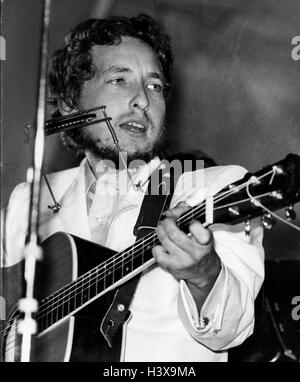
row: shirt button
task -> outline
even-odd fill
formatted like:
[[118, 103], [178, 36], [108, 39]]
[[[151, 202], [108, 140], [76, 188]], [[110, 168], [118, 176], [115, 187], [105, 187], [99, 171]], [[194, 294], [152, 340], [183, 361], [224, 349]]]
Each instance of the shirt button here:
[[203, 317], [203, 322], [206, 327], [209, 323], [209, 318], [207, 317]]

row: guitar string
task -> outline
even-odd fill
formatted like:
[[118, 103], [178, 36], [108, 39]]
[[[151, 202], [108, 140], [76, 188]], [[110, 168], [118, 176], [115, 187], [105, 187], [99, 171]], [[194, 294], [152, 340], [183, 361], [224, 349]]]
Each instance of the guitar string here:
[[[111, 269], [106, 267], [102, 274], [97, 269], [97, 273], [93, 275], [92, 270], [91, 270], [85, 274], [85, 278], [78, 283], [78, 278], [75, 282], [79, 284], [75, 287], [69, 287], [69, 289], [65, 290], [62, 296], [57, 295], [54, 301], [51, 302], [44, 299], [44, 305], [46, 302], [46, 308], [39, 311], [40, 314], [45, 313], [47, 309], [51, 309], [55, 304], [57, 309], [59, 306], [59, 302], [63, 299], [70, 296], [74, 297], [73, 292], [75, 293], [75, 296], [88, 290], [94, 285], [93, 281], [99, 282], [103, 280], [102, 276], [106, 277], [113, 274], [106, 273]], [[125, 265], [128, 265], [129, 261], [133, 261], [134, 258], [130, 252], [126, 258], [126, 253], [123, 253], [123, 258], [118, 262], [115, 261], [112, 265], [112, 270], [115, 271], [125, 267]], [[226, 204], [214, 209], [225, 208], [230, 206], [233, 204]], [[155, 235], [147, 238], [152, 240], [152, 246], [153, 244], [153, 239], [158, 239]], [[266, 193], [259, 195], [260, 198], [270, 194]], [[246, 201], [249, 199], [245, 199], [238, 202], [241, 203]], [[141, 254], [136, 251], [137, 256], [134, 257], [139, 257]], [[64, 304], [69, 301], [67, 300], [62, 303]], [[143, 242], [143, 251], [145, 250]], [[43, 304], [42, 302], [41, 306], [42, 308]], [[114, 284], [114, 280], [112, 284]], [[103, 263], [99, 264], [102, 265]], [[105, 291], [105, 286], [104, 289]]]
[[[120, 253], [116, 253], [118, 254], [112, 256], [106, 261], [93, 268], [89, 271], [83, 275], [79, 276], [76, 280], [77, 283], [83, 282], [87, 275], [95, 270], [98, 272], [97, 268], [105, 266], [106, 270], [111, 263], [114, 267], [116, 263], [114, 258], [120, 257]], [[235, 189], [231, 189], [222, 193], [217, 194], [215, 200], [217, 202], [221, 200], [226, 196], [230, 194], [234, 193], [244, 188], [247, 184], [246, 182], [242, 184], [235, 187]], [[140, 245], [144, 248], [146, 240], [154, 238], [150, 236], [153, 234], [151, 232], [150, 234], [141, 239], [141, 240], [133, 245], [137, 249]], [[193, 213], [198, 209], [205, 207], [205, 203], [203, 203], [197, 207], [193, 208], [192, 210], [187, 212], [184, 216], [184, 218], [191, 218], [187, 215], [193, 216]], [[61, 289], [64, 294], [63, 290], [66, 286], [60, 289], [53, 294], [47, 297], [47, 303], [49, 303], [52, 297], [53, 299], [57, 298], [57, 293], [61, 291]], [[125, 257], [126, 252], [132, 252], [132, 249], [126, 249], [121, 256]], [[268, 175], [274, 171], [271, 171], [259, 177], [262, 178]], [[180, 222], [181, 218], [177, 221]], [[90, 277], [91, 275], [87, 276]]]
[[[132, 249], [126, 250], [122, 253], [122, 259], [119, 252], [113, 256], [105, 262], [104, 262], [77, 278], [76, 282], [75, 280], [76, 285], [70, 286], [68, 290], [63, 290], [60, 292], [64, 294], [63, 298], [66, 297], [66, 292], [72, 292], [72, 288], [79, 289], [83, 287], [81, 283], [93, 281], [92, 274], [95, 270], [97, 279], [101, 274], [99, 272], [99, 267], [103, 268], [105, 266], [104, 272], [107, 272], [107, 270], [110, 270], [109, 266], [112, 265], [112, 269], [117, 269], [115, 268], [118, 263], [115, 259], [120, 257], [120, 262], [123, 262], [127, 260], [126, 255], [129, 255], [132, 259]], [[187, 212], [183, 217], [178, 219], [177, 223], [186, 223], [182, 218], [189, 220], [196, 213], [201, 212], [201, 209], [205, 208], [205, 203], [202, 203], [201, 205]], [[144, 251], [145, 247], [151, 243], [151, 240], [155, 239], [155, 236], [150, 236], [154, 234], [150, 232], [150, 234], [143, 238], [138, 242], [134, 244], [135, 250], [139, 249], [139, 246], [142, 246], [142, 250]], [[223, 200], [226, 195], [229, 194], [235, 193], [237, 188], [241, 189], [245, 187], [247, 183], [245, 183], [238, 186], [233, 190], [229, 190], [223, 193], [216, 195], [216, 202]], [[56, 294], [60, 291], [55, 291], [56, 295], [48, 296], [47, 301], [48, 306], [50, 306], [51, 299], [55, 299], [55, 303], [57, 303], [59, 299], [59, 294]], [[261, 178], [267, 175], [274, 171], [272, 171], [261, 176]], [[148, 239], [150, 242], [146, 243]], [[260, 195], [264, 197], [264, 194]], [[66, 288], [65, 286], [61, 289]]]
[[[111, 263], [113, 267], [117, 264], [114, 258], [120, 257], [120, 253], [116, 253], [118, 254], [114, 255], [107, 260], [100, 264], [83, 275], [79, 276], [76, 281], [79, 285], [79, 283], [85, 281], [84, 279], [88, 277], [86, 275], [96, 270], [98, 273], [99, 267], [104, 267], [108, 270]], [[246, 182], [238, 186], [233, 190], [229, 190], [223, 193], [217, 194], [218, 198], [216, 198], [216, 202], [222, 200], [228, 194], [235, 193], [238, 189], [238, 188], [242, 189], [246, 186]], [[153, 239], [152, 232], [150, 234], [143, 238], [138, 242], [133, 245], [136, 250], [140, 245], [144, 248], [147, 239]], [[205, 202], [199, 206], [186, 213], [183, 217], [189, 219], [197, 210], [197, 209], [205, 207]], [[51, 298], [55, 299], [58, 295], [56, 294], [66, 287], [63, 287], [54, 294], [47, 297], [47, 303], [50, 303]], [[129, 256], [133, 249], [127, 249], [122, 253], [123, 259], [120, 261], [123, 261], [127, 253], [125, 252], [129, 252]], [[177, 222], [181, 222], [181, 218], [180, 217]], [[63, 294], [66, 292], [62, 290]], [[265, 176], [269, 174], [265, 174]]]
[[[219, 206], [215, 209], [219, 209], [224, 207], [223, 206]], [[42, 315], [44, 316], [39, 316], [38, 319], [40, 319], [46, 315]], [[9, 344], [8, 342], [6, 345], [7, 349], [9, 345]], [[46, 314], [52, 313], [50, 312], [55, 311], [53, 310], [49, 312]], [[249, 200], [247, 199], [244, 200], [239, 202], [242, 202], [246, 200]], [[16, 318], [17, 317], [14, 317], [14, 321]], [[235, 204], [237, 203], [232, 203]], [[18, 322], [17, 320], [16, 323]], [[55, 309], [57, 309], [56, 307]], [[58, 319], [57, 321], [59, 321]]]
[[[229, 194], [232, 194], [243, 188], [249, 184], [249, 181], [237, 186], [222, 193], [217, 194], [216, 197], [216, 201], [219, 201]], [[185, 223], [184, 219], [185, 219], [189, 220], [187, 215], [191, 215], [192, 217], [196, 217], [199, 212], [202, 213], [201, 209], [206, 206], [202, 203], [201, 205], [197, 207], [186, 213], [183, 217], [183, 219], [179, 218], [177, 223]], [[45, 313], [45, 311], [53, 306], [46, 304], [47, 306], [46, 310], [42, 310], [38, 314]], [[58, 300], [59, 295], [56, 296], [57, 301], [53, 301], [56, 305], [55, 309], [59, 307]], [[259, 177], [259, 179], [260, 179], [266, 176], [271, 173], [273, 173], [273, 171], [269, 171], [271, 172], [266, 173]], [[69, 295], [65, 294], [62, 298], [66, 298], [66, 297], [71, 295], [73, 291], [69, 290]], [[88, 282], [88, 288], [90, 288], [91, 287], [91, 281], [93, 281], [93, 279], [89, 279]], [[102, 280], [100, 279], [99, 278], [99, 273], [97, 272], [96, 278], [96, 282]], [[147, 238], [153, 240], [158, 238], [154, 236]], [[15, 316], [10, 319], [14, 321], [16, 320], [18, 316]], [[81, 294], [84, 290], [84, 285], [81, 285], [81, 290]], [[83, 282], [87, 283], [86, 279], [83, 279], [79, 282]], [[47, 312], [46, 315], [54, 311], [54, 309]], [[122, 262], [124, 266], [124, 260], [128, 260], [124, 257], [122, 261]], [[224, 208], [224, 206], [220, 206], [215, 209]], [[41, 318], [45, 316], [45, 314], [42, 315], [37, 318]], [[62, 303], [64, 304], [70, 300], [70, 299]], [[239, 203], [245, 201], [244, 199], [243, 201], [239, 201]], [[113, 267], [114, 268], [117, 263], [115, 263]], [[92, 270], [91, 270], [87, 273], [91, 273]], [[75, 290], [75, 296], [76, 294], [77, 290]], [[5, 329], [1, 331], [4, 333]], [[144, 243], [142, 243], [142, 244], [144, 248]], [[123, 256], [126, 254], [124, 252]], [[235, 204], [237, 203], [233, 203], [231, 204]], [[119, 269], [120, 267], [116, 268]], [[84, 276], [83, 274], [81, 277]], [[93, 286], [95, 283], [92, 284]], [[257, 196], [260, 197], [262, 196]]]
[[[222, 193], [217, 194], [216, 197], [216, 201], [220, 201], [228, 194], [236, 193], [237, 189], [241, 189], [245, 187], [249, 182], [236, 186], [234, 189], [229, 189], [229, 190]], [[205, 208], [204, 204], [202, 204], [191, 211], [184, 215], [183, 219], [179, 218], [178, 223], [180, 220], [180, 223], [185, 223], [184, 219], [188, 219], [188, 215], [192, 215], [191, 216], [195, 215], [196, 217], [195, 213], [199, 213], [204, 206]], [[57, 305], [56, 306], [56, 310], [59, 306], [57, 302], [61, 300], [57, 297], [61, 297], [58, 295], [53, 297], [57, 300], [52, 302]], [[49, 300], [46, 305], [47, 306], [45, 310], [40, 311], [39, 314], [44, 313], [47, 309], [52, 308], [53, 304], [49, 306]], [[90, 284], [93, 279], [91, 279], [91, 274], [90, 274], [90, 278], [88, 281], [88, 288], [90, 288], [92, 284]], [[84, 290], [84, 285], [81, 285], [78, 289], [80, 289], [81, 294]], [[67, 292], [71, 292], [68, 295], [64, 294], [63, 298], [65, 299], [66, 297], [71, 295], [72, 293], [71, 289]], [[270, 171], [270, 172], [263, 174], [265, 175], [260, 176], [260, 180], [263, 176], [264, 177], [273, 172], [274, 171]], [[100, 281], [99, 276], [98, 269], [97, 271], [96, 280], [97, 278], [99, 282]], [[87, 279], [83, 279], [79, 282], [83, 282], [87, 283], [86, 280]], [[50, 313], [55, 310], [51, 310], [46, 313], [46, 315]], [[148, 237], [148, 239], [154, 240], [152, 239], [156, 237], [151, 236], [153, 237]], [[128, 260], [124, 256], [123, 261], [122, 259], [122, 261], [124, 265], [124, 260]], [[75, 294], [76, 296], [76, 292], [78, 292], [77, 287], [76, 286]], [[13, 320], [17, 319], [15, 315], [12, 319]], [[219, 206], [218, 208], [223, 208], [223, 206]], [[123, 257], [124, 255], [125, 256], [126, 253], [123, 253]], [[64, 293], [68, 291], [66, 290], [65, 289]], [[63, 303], [64, 305], [68, 300]], [[144, 248], [144, 243], [142, 243], [142, 244]], [[91, 273], [91, 269], [88, 273]], [[40, 317], [44, 317], [45, 314]], [[114, 268], [116, 264], [115, 262], [114, 266]]]
[[[102, 263], [81, 276], [75, 281], [77, 285], [74, 285], [66, 290], [62, 291], [63, 295], [62, 298], [66, 297], [72, 293], [72, 288], [76, 289], [75, 293], [76, 292], [81, 293], [85, 291], [85, 285], [82, 285], [82, 283], [88, 284], [88, 287], [95, 278], [100, 281], [102, 280], [98, 276], [106, 275], [109, 270], [120, 270], [119, 263], [123, 267], [130, 262], [126, 261], [128, 260], [132, 261], [134, 259], [133, 254], [133, 250], [128, 251], [124, 251], [120, 257], [120, 252], [114, 256], [118, 261], [114, 260], [112, 262], [110, 257], [109, 261], [112, 266], [110, 269], [109, 264], [105, 264], [105, 262]], [[134, 245], [137, 256], [134, 257], [139, 257], [141, 253], [136, 251], [139, 249], [142, 249], [142, 254], [146, 248], [147, 251], [147, 245], [152, 244], [153, 240], [157, 239], [156, 234], [151, 233], [142, 239], [140, 243]], [[199, 208], [200, 206], [202, 209], [206, 206], [202, 205], [195, 208], [191, 214], [190, 212], [191, 217], [196, 216], [197, 213], [202, 212]], [[44, 298], [44, 300], [47, 304], [47, 308], [51, 307], [49, 299], [49, 295], [46, 302]], [[59, 300], [60, 296], [56, 294], [54, 303], [56, 304]], [[186, 221], [178, 219], [178, 223], [182, 224], [186, 223]], [[99, 267], [104, 269], [103, 273], [99, 273]], [[187, 213], [184, 217], [186, 220], [190, 220], [190, 217], [187, 217]], [[44, 310], [40, 310], [40, 313], [44, 312]], [[199, 211], [195, 210], [199, 209]]]

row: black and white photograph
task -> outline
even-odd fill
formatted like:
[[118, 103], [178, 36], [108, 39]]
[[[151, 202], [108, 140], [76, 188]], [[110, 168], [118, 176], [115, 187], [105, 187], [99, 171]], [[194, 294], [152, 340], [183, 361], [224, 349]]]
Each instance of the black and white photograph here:
[[300, 0], [1, 0], [0, 52], [1, 56], [1, 242], [0, 265], [0, 365], [60, 363], [97, 365], [97, 377], [192, 376], [201, 377], [204, 364], [223, 363], [232, 367], [246, 363], [300, 364]]

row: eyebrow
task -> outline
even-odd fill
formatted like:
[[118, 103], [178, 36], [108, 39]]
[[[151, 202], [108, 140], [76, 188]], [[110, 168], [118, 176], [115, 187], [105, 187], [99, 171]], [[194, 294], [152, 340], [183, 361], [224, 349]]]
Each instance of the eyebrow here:
[[[130, 68], [126, 67], [117, 66], [113, 65], [101, 72], [103, 73], [100, 74], [113, 73], [131, 73], [133, 72]], [[161, 81], [165, 83], [166, 81], [165, 76], [164, 78], [163, 74], [156, 72], [149, 72], [149, 77], [160, 79]]]
[[109, 72], [118, 73], [131, 72], [133, 71], [129, 68], [125, 67], [121, 67], [113, 65], [114, 66], [111, 66], [103, 71], [102, 70], [102, 74], [105, 74]]

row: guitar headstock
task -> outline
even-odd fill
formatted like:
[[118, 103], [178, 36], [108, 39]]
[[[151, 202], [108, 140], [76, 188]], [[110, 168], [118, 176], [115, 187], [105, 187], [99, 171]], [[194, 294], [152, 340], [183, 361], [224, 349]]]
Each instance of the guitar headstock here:
[[286, 158], [272, 165], [270, 165], [255, 173], [247, 173], [245, 177], [239, 181], [230, 185], [224, 189], [214, 197], [214, 222], [222, 222], [231, 224], [235, 224], [242, 221], [246, 221], [258, 216], [263, 216], [262, 222], [266, 228], [271, 228], [268, 226], [271, 221], [270, 217], [265, 210], [274, 211], [286, 207], [286, 218], [290, 220], [296, 217], [292, 207], [296, 203], [300, 201], [300, 157], [294, 154], [289, 154]]

